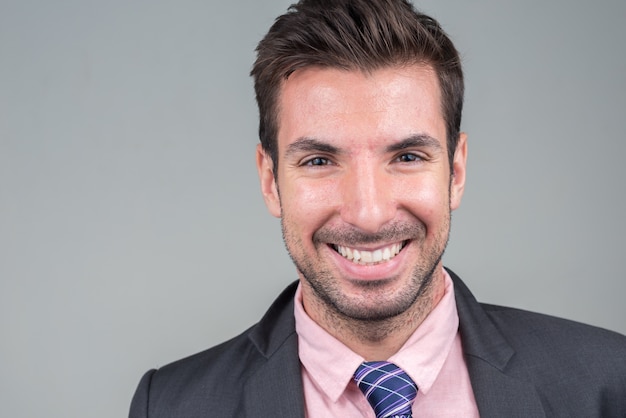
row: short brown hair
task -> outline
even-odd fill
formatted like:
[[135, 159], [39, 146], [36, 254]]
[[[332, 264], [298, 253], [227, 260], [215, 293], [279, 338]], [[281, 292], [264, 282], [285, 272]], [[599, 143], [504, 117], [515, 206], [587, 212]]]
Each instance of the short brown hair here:
[[459, 55], [452, 42], [437, 22], [432, 18], [419, 12], [406, 0], [301, 0], [296, 4], [291, 5], [285, 14], [278, 17], [266, 35], [259, 43], [256, 49], [258, 55], [250, 75], [254, 78], [256, 97], [260, 115], [259, 136], [263, 148], [272, 158], [275, 171], [277, 167], [278, 98], [282, 82], [298, 69], [313, 66], [369, 72], [385, 67], [412, 64], [426, 64], [432, 66], [438, 77], [442, 99], [442, 113], [446, 124], [448, 155], [451, 167], [460, 129], [464, 89], [462, 68]]

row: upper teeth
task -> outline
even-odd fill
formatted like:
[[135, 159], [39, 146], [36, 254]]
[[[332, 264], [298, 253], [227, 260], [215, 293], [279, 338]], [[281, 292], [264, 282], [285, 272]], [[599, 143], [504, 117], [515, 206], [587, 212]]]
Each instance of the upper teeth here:
[[337, 245], [336, 249], [342, 256], [359, 264], [379, 263], [380, 262], [389, 260], [399, 253], [403, 246], [403, 243], [398, 243], [372, 251], [359, 250], [343, 246]]

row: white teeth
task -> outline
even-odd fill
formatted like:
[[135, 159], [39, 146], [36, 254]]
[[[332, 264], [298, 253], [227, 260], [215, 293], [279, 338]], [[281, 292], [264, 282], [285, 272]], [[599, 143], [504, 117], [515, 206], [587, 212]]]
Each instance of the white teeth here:
[[345, 258], [359, 264], [372, 264], [379, 263], [383, 261], [388, 261], [397, 255], [403, 247], [403, 243], [396, 243], [389, 246], [373, 251], [369, 251], [353, 249], [348, 247], [340, 246], [335, 247], [338, 253], [342, 255]]

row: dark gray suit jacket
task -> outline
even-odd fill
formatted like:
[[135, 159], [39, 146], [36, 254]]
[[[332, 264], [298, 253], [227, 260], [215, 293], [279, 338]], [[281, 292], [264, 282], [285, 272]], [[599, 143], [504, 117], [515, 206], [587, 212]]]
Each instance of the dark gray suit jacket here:
[[[479, 304], [464, 284], [454, 273], [450, 272], [454, 285], [463, 347], [474, 393], [481, 417], [565, 417], [626, 417], [626, 337], [612, 332], [573, 322], [524, 311], [496, 306]], [[294, 283], [280, 295], [260, 322], [238, 336], [213, 348], [147, 373], [142, 378], [131, 404], [130, 418], [271, 417], [304, 417], [304, 403], [293, 311]]]

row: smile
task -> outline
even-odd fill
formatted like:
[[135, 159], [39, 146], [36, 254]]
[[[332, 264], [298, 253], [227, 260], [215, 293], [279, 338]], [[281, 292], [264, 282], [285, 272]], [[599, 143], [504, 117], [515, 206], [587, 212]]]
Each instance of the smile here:
[[405, 241], [397, 243], [372, 251], [361, 250], [339, 245], [331, 245], [332, 248], [346, 259], [360, 265], [371, 265], [388, 261], [395, 257], [404, 247], [408, 241]]

